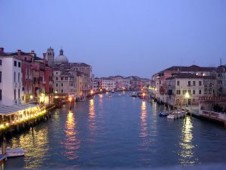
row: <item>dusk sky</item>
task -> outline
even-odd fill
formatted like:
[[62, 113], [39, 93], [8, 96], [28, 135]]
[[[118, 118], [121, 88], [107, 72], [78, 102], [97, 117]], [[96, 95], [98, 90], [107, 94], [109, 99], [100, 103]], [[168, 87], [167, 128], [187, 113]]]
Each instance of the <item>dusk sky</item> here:
[[13, 52], [20, 49], [26, 52], [33, 50], [41, 57], [48, 47], [54, 48], [55, 56], [59, 55], [60, 48], [63, 48], [65, 54], [70, 62], [84, 62], [92, 66], [94, 75], [98, 77], [113, 75], [121, 75], [126, 76], [135, 75], [148, 78], [153, 74], [166, 68], [175, 65], [182, 65], [219, 66], [221, 57], [223, 64], [226, 64], [226, 0], [10, 0], [0, 0], [0, 46], [5, 48], [6, 52]]

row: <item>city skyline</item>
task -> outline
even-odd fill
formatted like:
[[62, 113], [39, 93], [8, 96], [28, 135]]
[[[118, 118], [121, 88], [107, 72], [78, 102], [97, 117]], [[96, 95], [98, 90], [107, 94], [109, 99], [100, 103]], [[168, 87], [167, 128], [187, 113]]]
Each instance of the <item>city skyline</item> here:
[[138, 1], [134, 0], [130, 1], [101, 1], [41, 1], [28, 1], [26, 0], [9, 2], [5, 0], [0, 2], [1, 18], [0, 46], [4, 48], [7, 53], [19, 49], [26, 52], [33, 50], [40, 56], [51, 46], [55, 52], [55, 57], [59, 55], [59, 50], [63, 47], [65, 56], [72, 62], [84, 62], [91, 65], [93, 69], [93, 73], [98, 77], [116, 75], [128, 76], [135, 75], [142, 77], [150, 78], [153, 74], [173, 65], [181, 65], [218, 66], [221, 58], [223, 65], [226, 61], [226, 49], [224, 45], [226, 42], [226, 14], [225, 10], [226, 2], [222, 0], [212, 1], [180, 1], [176, 0], [172, 1]]

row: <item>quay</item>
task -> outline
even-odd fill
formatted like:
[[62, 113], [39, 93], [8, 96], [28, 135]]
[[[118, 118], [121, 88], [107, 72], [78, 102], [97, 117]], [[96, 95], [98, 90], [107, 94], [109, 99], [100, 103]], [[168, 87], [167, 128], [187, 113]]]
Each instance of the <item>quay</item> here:
[[[226, 113], [224, 112], [217, 112], [212, 110], [211, 106], [212, 106], [211, 104], [215, 102], [212, 98], [208, 98], [204, 100], [201, 98], [200, 104], [197, 106], [181, 106], [179, 107], [171, 105], [169, 103], [158, 100], [157, 98], [151, 97], [151, 99], [155, 102], [160, 105], [163, 105], [168, 108], [178, 110], [176, 109], [180, 109], [186, 112], [190, 115], [199, 119], [206, 120], [215, 123], [223, 125], [226, 129]], [[223, 104], [221, 103], [225, 103], [226, 99], [224, 98], [222, 99], [225, 99], [220, 101], [219, 100], [216, 102]], [[202, 108], [206, 108], [205, 110]]]
[[0, 110], [0, 137], [1, 137], [5, 135], [9, 135], [15, 132], [18, 132], [22, 130], [30, 127], [44, 120], [48, 120], [47, 119], [52, 116], [50, 111], [55, 108], [55, 104], [46, 105], [24, 104], [25, 105], [21, 105], [5, 106], [1, 105]]

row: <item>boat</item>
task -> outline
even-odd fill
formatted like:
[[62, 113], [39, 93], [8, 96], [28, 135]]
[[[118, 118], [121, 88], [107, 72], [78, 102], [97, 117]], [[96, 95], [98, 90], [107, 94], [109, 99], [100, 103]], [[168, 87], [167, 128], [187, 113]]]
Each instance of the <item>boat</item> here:
[[179, 110], [175, 111], [168, 115], [167, 118], [172, 119], [177, 119], [185, 117], [187, 113], [184, 111], [177, 111]]
[[134, 91], [131, 95], [131, 97], [137, 97], [136, 91], [135, 93]]
[[26, 155], [25, 154], [25, 150], [21, 148], [6, 148], [6, 154], [7, 158], [14, 157], [18, 157]]
[[160, 112], [159, 115], [161, 117], [165, 117], [169, 115], [171, 113], [167, 112]]
[[166, 118], [171, 119], [175, 119], [175, 115], [174, 114], [170, 114], [166, 116], [168, 117]]

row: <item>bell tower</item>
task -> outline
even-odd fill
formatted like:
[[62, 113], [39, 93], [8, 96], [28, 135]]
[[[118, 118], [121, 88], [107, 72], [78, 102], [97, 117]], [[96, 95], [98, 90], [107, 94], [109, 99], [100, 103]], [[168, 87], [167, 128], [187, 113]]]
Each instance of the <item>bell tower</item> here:
[[49, 47], [51, 48], [48, 48], [46, 54], [46, 58], [48, 62], [48, 65], [52, 67], [54, 64], [54, 52], [53, 48]]

